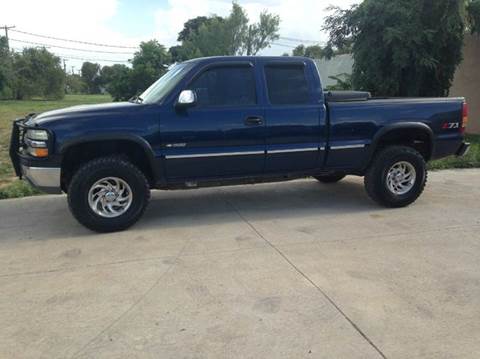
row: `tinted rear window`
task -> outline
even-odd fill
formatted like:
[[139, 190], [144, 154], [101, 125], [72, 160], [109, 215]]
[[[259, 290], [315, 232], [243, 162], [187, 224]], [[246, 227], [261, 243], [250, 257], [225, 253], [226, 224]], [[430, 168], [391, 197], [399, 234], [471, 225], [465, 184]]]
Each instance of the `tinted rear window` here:
[[271, 104], [284, 105], [305, 104], [310, 102], [309, 90], [307, 80], [305, 74], [305, 67], [302, 65], [270, 65], [265, 67], [265, 72], [269, 99]]

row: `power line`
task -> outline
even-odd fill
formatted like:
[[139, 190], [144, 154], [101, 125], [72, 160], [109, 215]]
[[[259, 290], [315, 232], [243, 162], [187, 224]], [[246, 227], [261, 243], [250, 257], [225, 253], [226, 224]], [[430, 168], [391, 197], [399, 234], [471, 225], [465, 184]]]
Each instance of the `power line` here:
[[292, 48], [296, 48], [297, 46], [290, 45], [282, 43], [273, 42], [272, 45], [280, 46], [281, 47]]
[[95, 53], [116, 54], [124, 54], [133, 55], [133, 52], [117, 52], [98, 50], [83, 49], [77, 48], [73, 48], [56, 45], [43, 43], [28, 41], [16, 39], [11, 38], [10, 41], [12, 41], [35, 45], [47, 47], [52, 47], [70, 50], [78, 51]]
[[306, 43], [319, 44], [322, 42], [318, 41], [303, 39], [287, 37], [279, 37], [280, 40], [295, 42]]
[[84, 41], [69, 39], [61, 38], [50, 36], [37, 34], [20, 30], [10, 30], [15, 32], [20, 33], [27, 35], [38, 37], [50, 39], [61, 41], [78, 43], [95, 46], [96, 46], [115, 48], [136, 49], [138, 49], [138, 46], [113, 45], [98, 43]]
[[[122, 63], [131, 63], [127, 60], [115, 60], [109, 59], [93, 58], [89, 58], [79, 57], [63, 54], [55, 54], [55, 56], [65, 59], [75, 60], [88, 61], [99, 61], [103, 62]], [[12, 48], [12, 50], [18, 51], [20, 52], [24, 50], [20, 48], [19, 48]]]
[[99, 61], [103, 62], [122, 63], [131, 63], [127, 60], [117, 60], [107, 59], [93, 58], [89, 58], [77, 57], [68, 55], [60, 54], [56, 54], [56, 56], [67, 59], [75, 60], [88, 61]]

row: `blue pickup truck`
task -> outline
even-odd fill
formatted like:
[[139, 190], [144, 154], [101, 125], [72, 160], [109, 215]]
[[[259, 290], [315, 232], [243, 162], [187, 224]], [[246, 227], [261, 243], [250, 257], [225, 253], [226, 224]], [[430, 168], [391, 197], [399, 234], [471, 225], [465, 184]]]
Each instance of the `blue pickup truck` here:
[[310, 59], [298, 57], [213, 57], [192, 60], [177, 64], [143, 93], [128, 102], [75, 107], [29, 115], [13, 123], [10, 154], [17, 176], [25, 178], [34, 186], [48, 193], [67, 193], [70, 210], [79, 222], [93, 230], [103, 232], [122, 230], [136, 222], [144, 212], [152, 189], [180, 189], [219, 185], [281, 181], [310, 176], [324, 183], [336, 183], [348, 175], [364, 176], [367, 194], [374, 200], [385, 207], [404, 207], [415, 201], [423, 191], [427, 178], [426, 161], [452, 155], [462, 156], [470, 147], [464, 140], [464, 132], [467, 121], [467, 106], [463, 98], [372, 99], [368, 92], [332, 92], [324, 90], [315, 63]]

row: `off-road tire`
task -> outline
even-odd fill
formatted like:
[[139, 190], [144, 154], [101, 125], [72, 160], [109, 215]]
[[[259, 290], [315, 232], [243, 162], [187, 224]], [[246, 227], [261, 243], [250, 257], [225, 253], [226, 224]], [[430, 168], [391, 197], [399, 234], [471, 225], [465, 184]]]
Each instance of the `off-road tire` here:
[[[383, 206], [391, 208], [405, 207], [415, 202], [422, 193], [425, 187], [427, 180], [427, 172], [425, 160], [421, 154], [413, 148], [406, 146], [389, 146], [379, 151], [375, 156], [365, 175], [364, 180], [365, 188], [367, 193], [371, 199]], [[411, 189], [406, 193], [402, 195], [396, 195], [389, 190], [387, 183], [387, 175], [390, 168], [396, 163], [402, 161], [408, 162], [415, 168], [416, 174], [416, 179]]]
[[342, 173], [335, 173], [331, 174], [318, 176], [313, 177], [324, 184], [331, 184], [336, 183], [340, 181], [346, 177], [346, 175]]
[[[123, 230], [131, 226], [141, 217], [145, 210], [150, 197], [150, 191], [149, 184], [144, 174], [134, 165], [130, 162], [120, 157], [104, 157], [89, 161], [79, 168], [74, 174], [68, 186], [68, 202], [70, 211], [77, 220], [86, 227], [97, 232], [111, 232]], [[117, 177], [127, 182], [131, 189], [133, 197], [131, 205], [126, 212], [117, 217], [111, 218], [106, 218], [99, 215], [90, 208], [88, 201], [88, 194], [91, 187], [95, 182], [106, 177]]]

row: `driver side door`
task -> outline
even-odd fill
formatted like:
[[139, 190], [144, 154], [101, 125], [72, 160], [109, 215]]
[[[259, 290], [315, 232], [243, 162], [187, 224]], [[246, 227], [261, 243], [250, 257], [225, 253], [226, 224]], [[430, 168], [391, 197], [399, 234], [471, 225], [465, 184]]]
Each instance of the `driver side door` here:
[[210, 66], [200, 71], [185, 88], [196, 93], [196, 103], [191, 107], [176, 110], [176, 116], [170, 118], [164, 127], [167, 131], [162, 134], [162, 145], [165, 155], [167, 181], [176, 182], [181, 180], [223, 177], [236, 177], [262, 174], [264, 170], [265, 154], [265, 132], [264, 111], [259, 107], [257, 97], [257, 81], [254, 65], [250, 62], [237, 62], [230, 64], [224, 63]]

